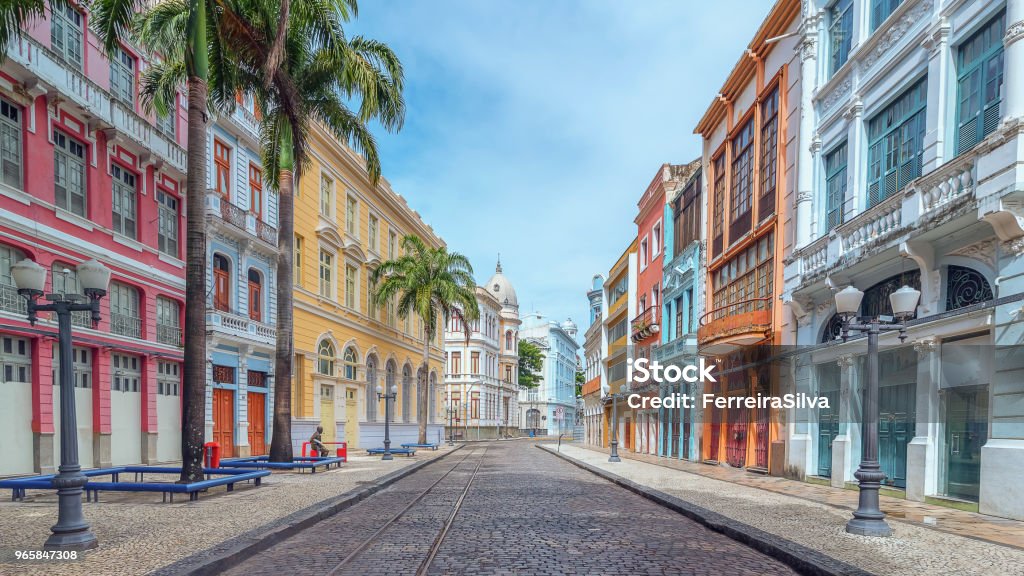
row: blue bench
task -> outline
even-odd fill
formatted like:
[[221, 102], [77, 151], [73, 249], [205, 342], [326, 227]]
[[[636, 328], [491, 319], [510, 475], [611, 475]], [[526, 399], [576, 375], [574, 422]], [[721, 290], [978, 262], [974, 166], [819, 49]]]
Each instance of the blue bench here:
[[403, 448], [428, 448], [435, 451], [439, 448], [437, 444], [427, 443], [422, 444], [414, 443], [405, 443], [400, 445]]
[[[408, 448], [398, 448], [394, 449], [390, 449], [389, 452], [393, 455], [399, 454], [403, 454], [410, 457], [415, 455], [415, 450]], [[386, 452], [384, 448], [367, 449], [368, 455], [382, 455]]]
[[255, 456], [257, 457], [235, 458], [220, 461], [222, 467], [231, 468], [251, 468], [269, 470], [309, 470], [314, 474], [319, 466], [329, 470], [333, 464], [338, 469], [346, 459], [339, 457], [296, 456], [291, 463], [287, 462], [270, 462], [268, 456]]
[[[269, 470], [252, 470], [225, 468], [204, 468], [205, 480], [185, 484], [174, 482], [144, 482], [144, 474], [180, 474], [182, 468], [176, 467], [127, 466], [125, 467], [90, 470], [82, 472], [89, 479], [83, 488], [86, 493], [87, 501], [98, 502], [99, 490], [129, 492], [163, 492], [163, 501], [167, 502], [169, 494], [172, 503], [176, 493], [188, 493], [190, 501], [198, 501], [199, 493], [213, 487], [227, 485], [227, 491], [233, 491], [235, 483], [253, 481], [256, 486], [260, 486], [262, 477], [270, 475]], [[0, 488], [11, 488], [13, 501], [25, 499], [27, 489], [53, 489], [52, 480], [56, 475], [42, 475], [10, 479], [0, 481]], [[120, 482], [120, 474], [135, 473], [136, 482]], [[111, 481], [107, 482], [95, 481], [90, 478], [98, 476], [111, 476]]]

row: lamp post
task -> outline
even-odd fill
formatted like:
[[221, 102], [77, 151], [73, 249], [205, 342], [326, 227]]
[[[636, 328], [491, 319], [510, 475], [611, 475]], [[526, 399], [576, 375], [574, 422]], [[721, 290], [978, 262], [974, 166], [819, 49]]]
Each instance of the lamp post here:
[[391, 402], [397, 398], [397, 386], [393, 383], [388, 394], [384, 394], [384, 389], [378, 384], [376, 388], [376, 392], [379, 400], [385, 400], [385, 426], [384, 453], [381, 460], [392, 460], [393, 457], [390, 451], [391, 442], [390, 437]]
[[448, 446], [454, 446], [454, 417], [457, 410], [449, 403], [447, 410], [449, 425], [449, 435]]
[[613, 402], [612, 434], [612, 438], [610, 444], [611, 449], [610, 451], [609, 462], [622, 462], [618, 454], [617, 413], [617, 401], [621, 394], [617, 393], [611, 395]]
[[846, 341], [850, 330], [866, 333], [868, 341], [867, 362], [867, 384], [863, 394], [862, 425], [862, 461], [854, 475], [859, 481], [859, 506], [846, 526], [846, 532], [866, 536], [888, 537], [893, 533], [884, 519], [885, 515], [879, 508], [879, 488], [886, 475], [881, 471], [878, 459], [878, 396], [879, 390], [878, 341], [879, 333], [887, 331], [898, 331], [901, 343], [906, 337], [906, 319], [910, 317], [916, 308], [921, 292], [905, 285], [890, 295], [891, 308], [898, 322], [886, 317], [872, 318], [857, 318], [864, 293], [851, 285], [835, 294], [837, 312], [843, 316], [842, 340]]
[[11, 266], [11, 274], [19, 293], [27, 301], [27, 320], [34, 326], [38, 312], [55, 312], [58, 320], [59, 361], [61, 462], [57, 474], [52, 480], [52, 485], [58, 489], [58, 519], [44, 545], [47, 550], [85, 550], [97, 547], [98, 542], [82, 512], [81, 494], [88, 479], [82, 474], [78, 456], [78, 446], [73, 367], [71, 313], [82, 311], [90, 311], [93, 325], [97, 325], [100, 319], [100, 299], [106, 295], [111, 271], [96, 260], [88, 260], [77, 267], [77, 277], [85, 294], [46, 294], [45, 298], [50, 304], [39, 304], [38, 300], [44, 296], [46, 269], [35, 262], [27, 259]]

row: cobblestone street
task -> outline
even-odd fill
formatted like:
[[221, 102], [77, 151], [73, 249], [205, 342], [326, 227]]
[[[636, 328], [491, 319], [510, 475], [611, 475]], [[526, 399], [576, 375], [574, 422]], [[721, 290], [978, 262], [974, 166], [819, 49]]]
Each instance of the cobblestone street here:
[[[522, 441], [473, 445], [410, 476], [353, 507], [255, 555], [233, 567], [229, 574], [273, 573], [308, 574], [652, 574], [793, 574], [792, 570], [778, 562], [622, 488], [616, 486]], [[450, 530], [440, 536], [450, 518]]]

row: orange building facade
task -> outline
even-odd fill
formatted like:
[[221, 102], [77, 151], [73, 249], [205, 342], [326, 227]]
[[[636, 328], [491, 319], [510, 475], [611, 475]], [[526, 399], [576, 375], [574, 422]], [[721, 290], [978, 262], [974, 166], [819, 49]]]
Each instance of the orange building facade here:
[[[701, 355], [718, 364], [717, 383], [705, 383], [705, 392], [723, 396], [751, 396], [777, 394], [777, 377], [768, 366], [751, 367], [771, 346], [780, 344], [786, 318], [778, 299], [782, 291], [783, 261], [792, 249], [792, 231], [788, 225], [796, 183], [795, 161], [798, 147], [810, 144], [796, 142], [800, 115], [800, 3], [796, 0], [783, 0], [776, 3], [694, 131], [702, 136], [708, 231], [706, 293], [706, 311], [699, 321], [698, 344]], [[701, 459], [781, 475], [785, 456], [782, 430], [783, 413], [766, 408], [705, 408]]]

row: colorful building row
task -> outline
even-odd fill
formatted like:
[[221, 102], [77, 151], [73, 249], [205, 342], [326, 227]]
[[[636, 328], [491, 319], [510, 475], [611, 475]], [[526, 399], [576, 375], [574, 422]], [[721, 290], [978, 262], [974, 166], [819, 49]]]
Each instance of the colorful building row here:
[[[17, 294], [9, 268], [29, 257], [48, 269], [47, 293], [79, 293], [75, 266], [93, 258], [113, 270], [109, 293], [102, 301], [101, 321], [95, 327], [86, 315], [74, 316], [74, 366], [80, 461], [87, 467], [180, 460], [181, 396], [185, 254], [186, 98], [180, 92], [169, 115], [157, 116], [144, 110], [137, 90], [149, 63], [144, 52], [126, 43], [109, 59], [91, 29], [87, 7], [74, 3], [33, 22], [24, 34], [14, 37], [0, 68], [0, 433], [5, 439], [0, 474], [52, 473], [60, 457], [55, 318], [44, 315], [34, 327], [27, 322], [25, 300]], [[322, 423], [328, 440], [347, 440], [352, 447], [381, 443], [385, 407], [374, 396], [377, 382], [400, 386], [393, 439], [414, 442], [417, 416], [416, 387], [427, 386], [433, 437], [441, 433], [439, 384], [443, 355], [440, 334], [424, 335], [419, 319], [400, 320], [392, 308], [377, 311], [367, 297], [369, 269], [400, 252], [399, 238], [411, 232], [433, 247], [443, 243], [384, 181], [371, 185], [360, 157], [321, 131], [313, 130], [313, 166], [305, 173], [296, 194], [295, 449]], [[204, 199], [208, 261], [206, 438], [220, 444], [223, 455], [266, 454], [271, 436], [276, 328], [277, 197], [263, 180], [258, 133], [259, 111], [248, 97], [239, 97], [234, 113], [211, 116], [208, 131], [208, 184]], [[424, 339], [429, 339], [430, 371], [422, 374]]]
[[591, 444], [608, 446], [612, 394], [623, 391], [665, 395], [683, 388], [654, 390], [624, 381], [621, 332], [615, 323], [628, 316], [634, 344], [630, 356], [682, 364], [700, 357], [716, 364], [719, 379], [705, 391], [726, 396], [796, 393], [831, 398], [830, 408], [630, 410], [619, 404], [619, 448], [846, 487], [852, 485], [861, 450], [861, 391], [866, 382], [864, 341], [843, 341], [833, 294], [849, 285], [864, 291], [861, 316], [891, 316], [888, 295], [904, 284], [922, 291], [904, 343], [894, 334], [882, 336], [879, 451], [887, 491], [899, 497], [969, 508], [1004, 517], [1024, 520], [1024, 496], [1006, 489], [1024, 470], [1024, 434], [1018, 345], [1024, 343], [1024, 162], [1024, 1], [903, 0], [898, 2], [778, 0], [695, 128], [703, 141], [700, 164], [687, 178], [667, 179], [664, 196], [652, 196], [649, 186], [637, 209], [638, 238], [606, 276], [597, 277], [587, 294], [593, 313], [586, 340], [585, 439]]

